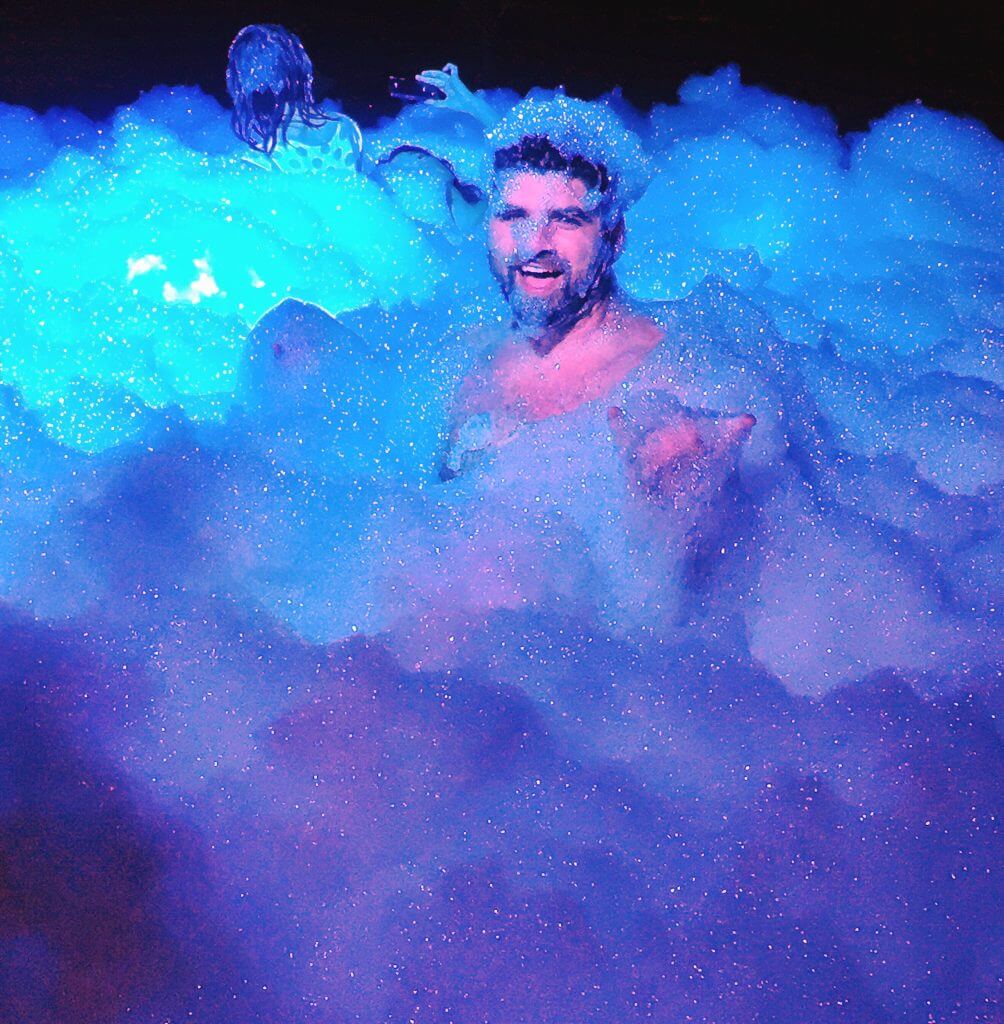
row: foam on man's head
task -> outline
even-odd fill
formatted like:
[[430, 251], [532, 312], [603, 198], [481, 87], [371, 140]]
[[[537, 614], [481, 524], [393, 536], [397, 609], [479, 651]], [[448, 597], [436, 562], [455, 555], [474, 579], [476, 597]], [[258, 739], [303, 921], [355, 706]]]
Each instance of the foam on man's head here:
[[627, 205], [642, 192], [647, 181], [647, 160], [638, 137], [626, 128], [618, 116], [605, 103], [581, 101], [560, 94], [547, 100], [529, 96], [511, 109], [487, 135], [491, 150], [491, 164], [488, 171], [489, 186], [494, 190], [499, 172], [510, 168], [523, 166], [544, 171], [562, 171], [582, 179], [598, 196], [597, 203], [602, 204], [604, 220], [610, 225], [619, 219]]

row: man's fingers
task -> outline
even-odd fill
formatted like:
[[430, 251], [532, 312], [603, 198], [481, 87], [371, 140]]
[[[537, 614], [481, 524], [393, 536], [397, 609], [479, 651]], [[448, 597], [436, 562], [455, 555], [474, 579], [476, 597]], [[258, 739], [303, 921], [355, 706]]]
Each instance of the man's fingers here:
[[756, 417], [749, 413], [743, 413], [730, 418], [726, 422], [726, 428], [727, 432], [732, 438], [743, 439], [750, 433], [757, 422]]
[[683, 421], [662, 427], [647, 434], [638, 449], [638, 460], [641, 467], [643, 479], [652, 477], [661, 469], [675, 463], [692, 463], [703, 454], [704, 448], [699, 430], [693, 422]]

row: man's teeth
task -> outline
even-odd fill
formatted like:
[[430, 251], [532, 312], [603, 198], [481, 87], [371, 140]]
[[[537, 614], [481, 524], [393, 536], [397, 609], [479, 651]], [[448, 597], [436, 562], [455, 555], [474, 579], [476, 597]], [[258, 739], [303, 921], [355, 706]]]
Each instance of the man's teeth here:
[[559, 276], [560, 271], [533, 267], [523, 267], [518, 269], [522, 275], [538, 278], [549, 278]]

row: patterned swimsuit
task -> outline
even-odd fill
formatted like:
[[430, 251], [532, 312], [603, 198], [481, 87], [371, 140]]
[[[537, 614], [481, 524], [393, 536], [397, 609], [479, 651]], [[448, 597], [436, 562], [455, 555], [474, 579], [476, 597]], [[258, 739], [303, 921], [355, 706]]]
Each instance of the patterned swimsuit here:
[[359, 171], [362, 151], [362, 136], [359, 128], [351, 118], [340, 115], [315, 125], [309, 125], [295, 118], [287, 128], [284, 142], [280, 142], [270, 154], [257, 152], [243, 156], [246, 161], [266, 170], [274, 170], [291, 174], [329, 172], [346, 174]]

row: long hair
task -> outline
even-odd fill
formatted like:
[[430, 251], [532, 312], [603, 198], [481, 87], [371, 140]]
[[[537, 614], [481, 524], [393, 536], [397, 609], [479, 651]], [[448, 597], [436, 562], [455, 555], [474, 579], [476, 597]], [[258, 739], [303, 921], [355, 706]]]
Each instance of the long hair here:
[[240, 31], [230, 46], [226, 76], [227, 88], [234, 105], [231, 123], [236, 136], [253, 148], [267, 154], [272, 152], [280, 139], [285, 142], [287, 127], [295, 115], [305, 123], [317, 126], [328, 119], [313, 97], [313, 66], [299, 38], [280, 25], [260, 24], [247, 26]]

